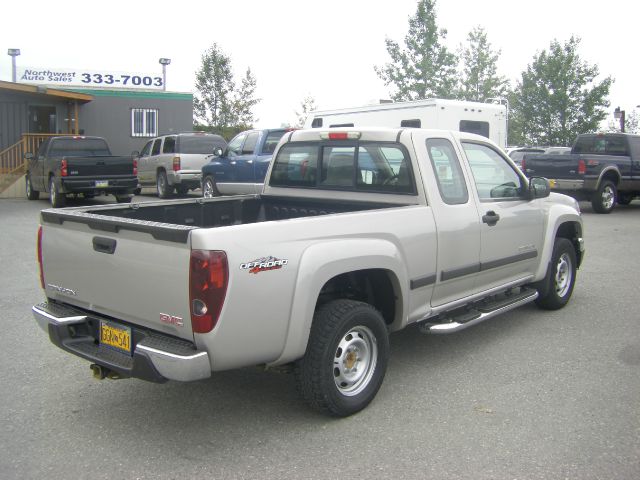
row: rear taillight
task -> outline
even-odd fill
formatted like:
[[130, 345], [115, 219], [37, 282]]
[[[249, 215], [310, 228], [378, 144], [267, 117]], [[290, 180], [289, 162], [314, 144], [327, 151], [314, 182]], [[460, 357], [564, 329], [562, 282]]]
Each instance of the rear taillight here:
[[136, 176], [138, 175], [138, 163], [137, 159], [133, 159], [133, 175]]
[[66, 159], [63, 159], [61, 162], [61, 176], [64, 177], [68, 176], [68, 164]]
[[38, 230], [37, 239], [37, 258], [39, 267], [39, 271], [41, 288], [45, 290], [45, 285], [43, 268], [42, 241], [43, 233], [43, 229], [41, 225]]
[[580, 174], [584, 175], [586, 172], [586, 165], [584, 160], [580, 159], [578, 162], [578, 174]]
[[226, 253], [221, 251], [192, 250], [190, 260], [190, 305], [192, 328], [194, 333], [206, 333], [211, 331], [216, 325], [225, 299], [228, 282], [228, 263]]
[[181, 169], [180, 157], [174, 157], [173, 160], [173, 171], [177, 172], [178, 171]]

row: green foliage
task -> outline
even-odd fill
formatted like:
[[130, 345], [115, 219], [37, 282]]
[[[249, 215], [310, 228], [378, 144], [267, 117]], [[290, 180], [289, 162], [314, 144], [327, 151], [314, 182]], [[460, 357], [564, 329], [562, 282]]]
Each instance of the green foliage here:
[[254, 121], [252, 109], [260, 100], [255, 97], [256, 79], [248, 68], [238, 90], [233, 77], [230, 57], [224, 54], [215, 42], [202, 56], [202, 66], [196, 74], [196, 92], [194, 96], [194, 129], [201, 131], [208, 131], [220, 134], [226, 138], [233, 132], [237, 132], [251, 128]]
[[433, 98], [454, 98], [457, 79], [456, 72], [457, 57], [449, 52], [443, 43], [446, 38], [447, 31], [443, 29], [438, 30], [436, 23], [435, 5], [437, 0], [419, 0], [416, 14], [409, 19], [409, 30], [404, 40], [403, 50], [397, 42], [387, 38], [385, 43], [391, 62], [379, 67], [374, 67], [377, 74], [385, 83], [385, 85], [394, 87], [395, 91], [390, 94], [394, 101], [403, 101]]
[[315, 99], [310, 95], [305, 97], [302, 101], [300, 106], [301, 110], [295, 112], [297, 119], [294, 125], [295, 128], [301, 128], [303, 127], [307, 117], [310, 112], [317, 110], [317, 107], [315, 103]]
[[468, 35], [466, 48], [461, 48], [459, 55], [461, 62], [461, 79], [458, 92], [458, 98], [470, 101], [484, 102], [492, 98], [505, 98], [508, 90], [508, 80], [503, 76], [497, 75], [497, 62], [501, 51], [493, 51], [488, 41], [486, 31], [478, 25]]
[[599, 82], [594, 81], [599, 73], [597, 65], [590, 65], [582, 60], [577, 52], [580, 40], [574, 37], [562, 46], [557, 40], [552, 41], [548, 53], [545, 49], [534, 57], [533, 61], [523, 73], [512, 96], [510, 119], [510, 143], [545, 145], [570, 145], [578, 134], [596, 131], [606, 116], [606, 109], [609, 105], [607, 98], [613, 80], [610, 76]]

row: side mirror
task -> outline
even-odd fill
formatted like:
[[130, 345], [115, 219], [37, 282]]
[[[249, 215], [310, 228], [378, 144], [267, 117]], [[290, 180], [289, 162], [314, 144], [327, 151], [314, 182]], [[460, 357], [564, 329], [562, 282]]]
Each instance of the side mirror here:
[[223, 155], [223, 149], [220, 147], [215, 147], [213, 151], [213, 155], [219, 157]]
[[529, 181], [529, 198], [532, 199], [541, 198], [545, 198], [549, 196], [551, 192], [551, 188], [548, 179], [541, 177], [531, 177]]
[[29, 161], [33, 159], [34, 158], [34, 154], [30, 152], [28, 152], [23, 155], [24, 159], [29, 160]]

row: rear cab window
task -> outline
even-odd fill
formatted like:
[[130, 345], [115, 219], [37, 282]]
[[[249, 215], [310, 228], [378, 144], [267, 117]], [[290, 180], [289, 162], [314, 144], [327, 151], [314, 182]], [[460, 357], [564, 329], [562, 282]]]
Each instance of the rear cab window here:
[[66, 156], [70, 157], [75, 156], [110, 156], [110, 151], [106, 142], [104, 139], [96, 138], [76, 138], [70, 137], [68, 138], [57, 138], [52, 141], [49, 153], [50, 156]]
[[269, 185], [275, 187], [288, 187], [372, 192], [416, 195], [414, 176], [411, 167], [410, 157], [402, 145], [393, 143], [375, 142], [301, 142], [287, 144], [281, 147], [274, 161]]

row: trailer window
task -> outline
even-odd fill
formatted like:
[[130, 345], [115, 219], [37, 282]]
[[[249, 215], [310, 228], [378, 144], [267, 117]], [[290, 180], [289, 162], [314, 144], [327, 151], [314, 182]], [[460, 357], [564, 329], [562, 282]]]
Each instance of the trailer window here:
[[323, 126], [323, 119], [321, 118], [314, 118], [311, 126], [313, 128], [319, 128]]
[[476, 134], [489, 138], [490, 136], [490, 127], [488, 122], [475, 121], [465, 120], [461, 120], [459, 124], [459, 131], [464, 132]]
[[410, 119], [406, 120], [402, 120], [400, 125], [401, 127], [414, 128], [421, 128], [421, 120], [419, 119]]

